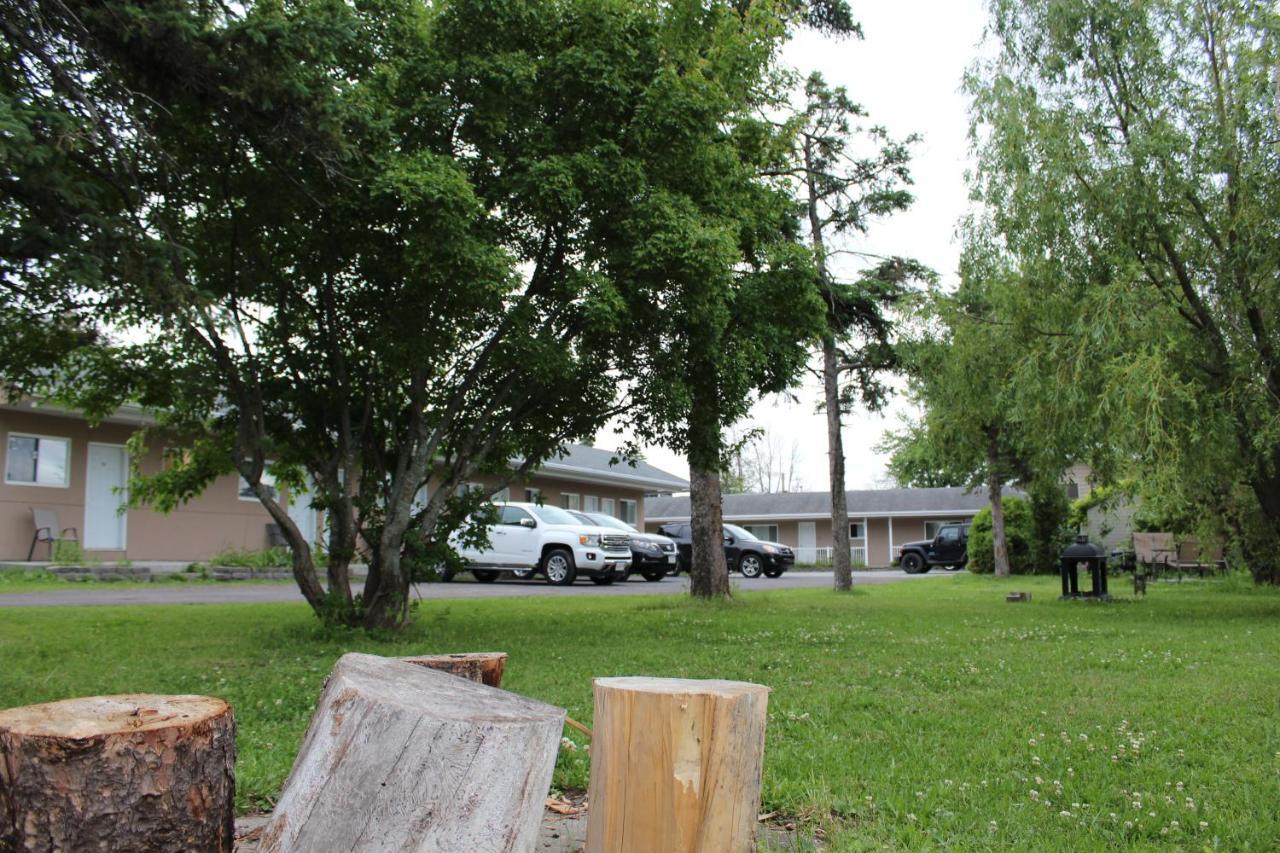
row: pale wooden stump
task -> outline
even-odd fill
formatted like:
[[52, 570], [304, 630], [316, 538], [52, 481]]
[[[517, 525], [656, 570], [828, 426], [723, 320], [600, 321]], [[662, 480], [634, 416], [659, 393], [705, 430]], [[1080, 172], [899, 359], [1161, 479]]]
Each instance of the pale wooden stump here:
[[261, 851], [530, 851], [534, 848], [564, 723], [565, 710], [401, 660], [349, 653], [339, 660], [329, 678], [276, 809], [262, 836]]
[[56, 851], [182, 850], [231, 851], [234, 838], [235, 723], [231, 709], [223, 700], [203, 696], [130, 694], [79, 698], [0, 711], [0, 850]]
[[594, 736], [592, 742], [586, 853], [703, 853], [754, 850], [760, 788], [769, 688], [744, 682], [633, 677], [595, 679], [594, 684]]
[[496, 688], [501, 688], [501, 681], [508, 655], [503, 652], [491, 652], [487, 653], [460, 653], [404, 657], [399, 660], [417, 665], [439, 670], [479, 683]]

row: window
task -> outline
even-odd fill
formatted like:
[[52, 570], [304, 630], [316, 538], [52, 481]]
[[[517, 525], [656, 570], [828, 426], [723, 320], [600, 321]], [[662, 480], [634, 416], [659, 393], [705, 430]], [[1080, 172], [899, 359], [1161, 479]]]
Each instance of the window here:
[[865, 522], [850, 522], [850, 539], [865, 539]]
[[5, 482], [9, 483], [59, 487], [66, 487], [69, 483], [69, 468], [70, 440], [65, 438], [15, 434], [11, 433], [8, 440]]
[[477, 482], [465, 482], [458, 485], [455, 490], [455, 495], [459, 497], [463, 497], [477, 491], [481, 491], [485, 489], [484, 484]]
[[946, 524], [958, 523], [962, 520], [949, 520], [945, 521], [927, 521], [925, 524], [925, 538], [930, 539], [935, 538], [940, 528]]
[[504, 487], [492, 493], [491, 500], [498, 502], [506, 502], [510, 501], [510, 491], [509, 487]]
[[633, 500], [628, 500], [624, 499], [620, 501], [621, 513], [621, 519], [626, 522], [633, 525], [637, 525], [637, 502]]
[[945, 527], [940, 530], [940, 536], [943, 541], [952, 543], [960, 541], [960, 529], [957, 527]]
[[598, 496], [593, 496], [589, 495], [584, 497], [584, 511], [589, 512], [600, 512], [600, 500]]
[[561, 498], [561, 508], [569, 510], [580, 510], [581, 506], [580, 495], [571, 493], [562, 493]]
[[520, 525], [524, 519], [532, 520], [532, 517], [524, 510], [518, 507], [506, 506], [501, 509], [500, 523], [504, 525]]
[[[268, 497], [276, 500], [279, 496], [276, 486], [275, 477], [264, 469], [259, 480]], [[249, 501], [255, 501], [259, 499], [245, 478], [240, 475], [238, 496], [240, 500]]]
[[601, 510], [604, 514], [616, 517], [615, 502], [613, 498], [603, 498], [601, 504]]
[[743, 525], [743, 528], [758, 539], [765, 541], [774, 542], [778, 541], [778, 529], [777, 525]]
[[538, 488], [533, 488], [532, 487], [524, 489], [524, 500], [528, 503], [539, 503], [541, 500], [541, 490]]

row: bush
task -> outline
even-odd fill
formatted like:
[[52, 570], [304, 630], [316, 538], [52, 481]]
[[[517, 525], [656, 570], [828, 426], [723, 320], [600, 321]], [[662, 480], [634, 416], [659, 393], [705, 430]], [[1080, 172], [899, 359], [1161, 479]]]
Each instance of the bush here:
[[292, 562], [291, 553], [287, 547], [276, 547], [257, 551], [230, 549], [222, 551], [209, 560], [209, 565], [249, 569], [254, 570], [264, 570], [290, 566]]
[[[1034, 535], [1034, 520], [1029, 501], [1016, 497], [1003, 498], [1006, 537], [1011, 572], [1017, 574], [1030, 573], [1035, 565], [1032, 558]], [[967, 567], [972, 572], [980, 574], [990, 574], [994, 572], [994, 563], [991, 509], [989, 505], [978, 512], [971, 525], [967, 547], [968, 558]]]

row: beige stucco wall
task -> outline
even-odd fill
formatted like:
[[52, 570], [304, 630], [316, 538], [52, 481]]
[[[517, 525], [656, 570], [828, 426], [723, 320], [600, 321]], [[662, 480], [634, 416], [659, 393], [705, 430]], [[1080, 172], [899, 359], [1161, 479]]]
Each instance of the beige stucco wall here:
[[[258, 501], [239, 499], [239, 479], [235, 474], [218, 478], [203, 494], [166, 515], [144, 508], [128, 509], [125, 551], [86, 551], [89, 559], [148, 561], [203, 561], [226, 549], [256, 550], [268, 547], [267, 526], [272, 520]], [[0, 455], [7, 453], [9, 432], [15, 432], [69, 439], [69, 483], [66, 487], [6, 484], [0, 475], [0, 560], [25, 560], [33, 536], [32, 506], [56, 510], [60, 527], [76, 527], [83, 543], [85, 522], [85, 482], [89, 442], [124, 445], [137, 427], [126, 423], [106, 423], [94, 428], [76, 417], [0, 409]], [[579, 483], [538, 474], [527, 483], [511, 485], [511, 500], [524, 500], [524, 485], [540, 488], [545, 503], [560, 507], [562, 492], [615, 499], [615, 514], [621, 515], [620, 500], [635, 500], [638, 523], [643, 526], [643, 489]], [[140, 466], [145, 473], [159, 471], [162, 448], [151, 448]], [[48, 560], [48, 544], [37, 545], [35, 560]], [[487, 485], [497, 485], [497, 478], [480, 478]]]

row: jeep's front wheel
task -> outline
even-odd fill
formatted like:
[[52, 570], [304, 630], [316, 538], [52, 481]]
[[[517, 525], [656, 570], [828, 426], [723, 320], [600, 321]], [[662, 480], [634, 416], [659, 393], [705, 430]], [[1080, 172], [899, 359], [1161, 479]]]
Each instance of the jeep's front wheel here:
[[476, 581], [483, 583], [491, 583], [497, 580], [499, 572], [492, 570], [472, 570], [472, 574]]
[[548, 584], [565, 586], [573, 583], [576, 577], [576, 569], [572, 553], [566, 549], [558, 548], [549, 550], [543, 560], [543, 571]]
[[762, 561], [759, 555], [752, 553], [748, 553], [741, 556], [738, 565], [739, 572], [746, 578], [757, 578], [761, 576], [763, 572], [763, 566]]
[[927, 567], [923, 558], [918, 552], [907, 552], [901, 556], [901, 566], [904, 572], [911, 574], [918, 574], [927, 571]]

